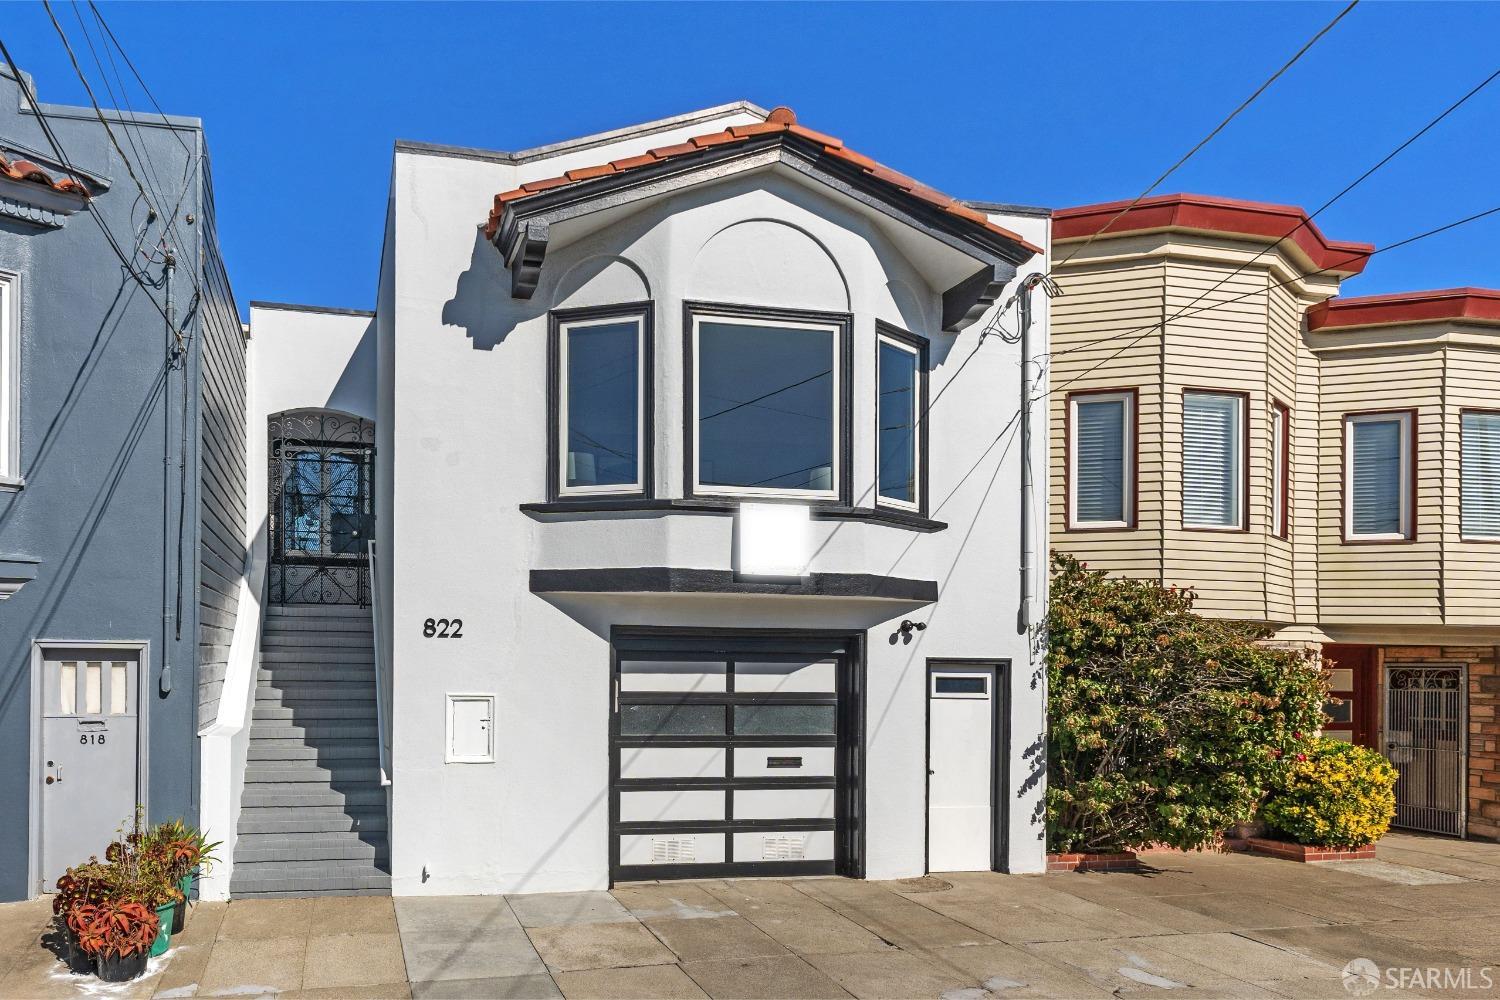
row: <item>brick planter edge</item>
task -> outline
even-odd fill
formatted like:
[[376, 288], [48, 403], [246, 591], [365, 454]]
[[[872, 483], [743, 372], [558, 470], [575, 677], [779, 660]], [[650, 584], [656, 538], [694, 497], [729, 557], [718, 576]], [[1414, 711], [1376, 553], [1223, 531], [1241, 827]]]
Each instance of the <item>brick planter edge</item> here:
[[1051, 873], [1077, 871], [1115, 871], [1134, 870], [1139, 866], [1135, 852], [1121, 852], [1106, 854], [1080, 853], [1052, 854], [1047, 855], [1046, 872]]
[[1331, 861], [1372, 860], [1376, 858], [1376, 848], [1373, 843], [1356, 848], [1341, 848], [1313, 845], [1305, 845], [1267, 838], [1249, 838], [1245, 843], [1252, 852], [1300, 863], [1311, 863]]

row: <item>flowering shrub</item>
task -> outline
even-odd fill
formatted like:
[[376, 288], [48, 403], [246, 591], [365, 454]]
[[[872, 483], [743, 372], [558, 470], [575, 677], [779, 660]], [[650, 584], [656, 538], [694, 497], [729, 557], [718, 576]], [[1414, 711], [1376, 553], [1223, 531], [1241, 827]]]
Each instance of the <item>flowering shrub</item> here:
[[1290, 758], [1320, 726], [1327, 687], [1321, 671], [1303, 654], [1260, 644], [1269, 631], [1259, 626], [1195, 614], [1192, 593], [1141, 580], [1112, 579], [1068, 556], [1053, 554], [1048, 631], [1047, 837], [1051, 852], [1115, 852], [1160, 843], [1181, 849], [1204, 848], [1235, 823], [1248, 821]]
[[1337, 740], [1318, 738], [1290, 760], [1273, 793], [1261, 809], [1261, 816], [1271, 828], [1302, 844], [1336, 847], [1359, 847], [1375, 842], [1387, 831], [1395, 813], [1396, 770], [1380, 753]]

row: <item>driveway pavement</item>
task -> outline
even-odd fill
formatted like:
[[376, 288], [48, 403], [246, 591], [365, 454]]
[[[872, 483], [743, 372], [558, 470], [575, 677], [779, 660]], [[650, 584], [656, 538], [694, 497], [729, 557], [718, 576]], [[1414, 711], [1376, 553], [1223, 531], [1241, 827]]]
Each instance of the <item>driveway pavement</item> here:
[[120, 987], [68, 975], [41, 942], [49, 916], [46, 901], [0, 906], [0, 997], [282, 997], [875, 998], [1147, 997], [1350, 997], [1342, 972], [1353, 959], [1368, 959], [1377, 981], [1373, 994], [1480, 997], [1500, 994], [1500, 846], [1393, 834], [1380, 844], [1377, 861], [1311, 865], [1245, 856], [1159, 854], [1146, 872], [1017, 876], [959, 874], [883, 883], [834, 879], [742, 880], [633, 884], [608, 892], [499, 897], [253, 900], [196, 906], [185, 934], [142, 980]]

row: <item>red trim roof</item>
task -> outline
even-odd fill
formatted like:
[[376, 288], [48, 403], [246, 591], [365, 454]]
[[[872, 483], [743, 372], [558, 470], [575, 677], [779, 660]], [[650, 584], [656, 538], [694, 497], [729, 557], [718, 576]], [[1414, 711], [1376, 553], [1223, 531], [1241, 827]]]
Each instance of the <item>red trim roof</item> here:
[[1176, 229], [1278, 240], [1289, 238], [1308, 257], [1314, 268], [1351, 276], [1363, 270], [1374, 248], [1373, 244], [1328, 240], [1300, 207], [1179, 193], [1147, 197], [1126, 211], [1128, 200], [1057, 210], [1053, 216], [1053, 239], [1059, 241], [1085, 238], [1107, 232], [1111, 236], [1134, 232]]
[[1465, 321], [1500, 324], [1500, 289], [1458, 288], [1360, 297], [1332, 299], [1311, 308], [1307, 313], [1309, 331], [1338, 330], [1388, 325], [1444, 321]]
[[498, 194], [485, 229], [486, 238], [494, 239], [506, 205], [537, 193], [603, 176], [623, 173], [711, 147], [741, 142], [755, 136], [771, 134], [793, 135], [822, 146], [824, 154], [843, 160], [908, 195], [1014, 242], [1036, 254], [1045, 252], [1017, 234], [992, 222], [982, 213], [949, 196], [924, 185], [844, 146], [843, 141], [797, 124], [796, 114], [787, 107], [778, 107], [771, 112], [764, 123], [733, 126], [722, 131], [691, 138], [684, 142], [650, 150], [645, 154], [623, 158], [599, 165], [571, 170], [560, 176], [525, 183], [518, 188]]
[[14, 181], [34, 183], [67, 194], [76, 194], [87, 198], [88, 193], [84, 187], [70, 177], [56, 180], [34, 163], [26, 160], [8, 160], [0, 153], [0, 175]]

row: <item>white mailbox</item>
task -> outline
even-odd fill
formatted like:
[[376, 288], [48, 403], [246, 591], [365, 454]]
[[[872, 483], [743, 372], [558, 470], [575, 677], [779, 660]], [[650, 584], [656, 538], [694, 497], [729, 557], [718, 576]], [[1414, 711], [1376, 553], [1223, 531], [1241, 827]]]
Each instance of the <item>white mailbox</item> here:
[[449, 693], [447, 697], [447, 741], [445, 763], [493, 763], [495, 759], [493, 731], [495, 696], [491, 694]]

